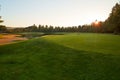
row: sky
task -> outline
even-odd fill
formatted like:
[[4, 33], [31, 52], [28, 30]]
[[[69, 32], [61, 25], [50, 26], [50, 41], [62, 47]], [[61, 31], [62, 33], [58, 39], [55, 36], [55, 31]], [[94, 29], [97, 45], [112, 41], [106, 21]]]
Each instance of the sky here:
[[71, 26], [75, 26], [87, 24], [91, 24], [94, 20], [103, 21], [108, 18], [109, 15], [111, 11], [113, 6], [118, 2], [120, 1], [118, 0], [0, 0], [1, 9], [0, 14], [0, 15], [4, 21], [5, 22], [1, 24], [3, 24], [10, 27], [25, 27], [30, 26], [34, 24], [39, 25], [39, 24], [44, 25], [62, 26], [66, 26], [64, 27]]

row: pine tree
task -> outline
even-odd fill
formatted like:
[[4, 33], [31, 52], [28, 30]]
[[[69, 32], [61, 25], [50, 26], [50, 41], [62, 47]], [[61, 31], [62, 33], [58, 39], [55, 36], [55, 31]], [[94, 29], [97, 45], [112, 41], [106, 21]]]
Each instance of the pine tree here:
[[108, 18], [105, 22], [105, 24], [106, 24], [109, 31], [113, 31], [115, 33], [120, 33], [120, 4], [116, 3], [116, 5], [112, 8], [112, 12], [110, 14]]

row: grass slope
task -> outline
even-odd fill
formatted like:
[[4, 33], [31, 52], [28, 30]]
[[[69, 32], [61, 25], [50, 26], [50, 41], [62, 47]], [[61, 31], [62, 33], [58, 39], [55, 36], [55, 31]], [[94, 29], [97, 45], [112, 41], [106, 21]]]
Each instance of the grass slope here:
[[[61, 43], [59, 44], [49, 39], [46, 38], [49, 36], [42, 38], [33, 39], [26, 41], [18, 43], [8, 45], [0, 46], [0, 80], [120, 80], [120, 75], [119, 77], [120, 71], [120, 65], [119, 60], [120, 62], [120, 57], [119, 55], [109, 54], [105, 54], [93, 51], [86, 51], [73, 48], [69, 47], [70, 46], [60, 45], [64, 43]], [[52, 35], [53, 39], [55, 38]]]
[[120, 36], [118, 35], [106, 34], [102, 34], [86, 33], [76, 33], [74, 34], [69, 34], [60, 36], [56, 35], [58, 36], [50, 35], [52, 36], [46, 36], [44, 37], [45, 39], [56, 43], [64, 46], [78, 50], [90, 51], [95, 52], [107, 54], [115, 54], [119, 55], [120, 53], [120, 44], [119, 40], [120, 42]]

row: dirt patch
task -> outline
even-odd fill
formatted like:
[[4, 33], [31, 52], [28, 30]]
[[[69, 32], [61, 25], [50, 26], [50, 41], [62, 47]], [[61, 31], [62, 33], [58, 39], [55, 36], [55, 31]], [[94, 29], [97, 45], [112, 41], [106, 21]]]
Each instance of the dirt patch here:
[[2, 38], [0, 38], [0, 45], [7, 44], [18, 41], [29, 40], [26, 38], [19, 37], [22, 35], [9, 34], [5, 34], [7, 35], [2, 35]]

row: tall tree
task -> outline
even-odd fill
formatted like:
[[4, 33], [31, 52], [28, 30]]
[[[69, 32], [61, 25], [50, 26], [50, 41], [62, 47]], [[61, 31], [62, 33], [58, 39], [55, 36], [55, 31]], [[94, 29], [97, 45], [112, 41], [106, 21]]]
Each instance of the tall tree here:
[[112, 12], [110, 14], [108, 18], [105, 22], [106, 27], [107, 25], [107, 30], [112, 31], [116, 33], [120, 33], [120, 4], [116, 3], [116, 5], [112, 8]]
[[8, 32], [7, 31], [7, 30], [6, 26], [2, 25], [0, 25], [0, 33]]
[[0, 23], [4, 22], [3, 21], [2, 19], [1, 21], [1, 15], [0, 18]]

